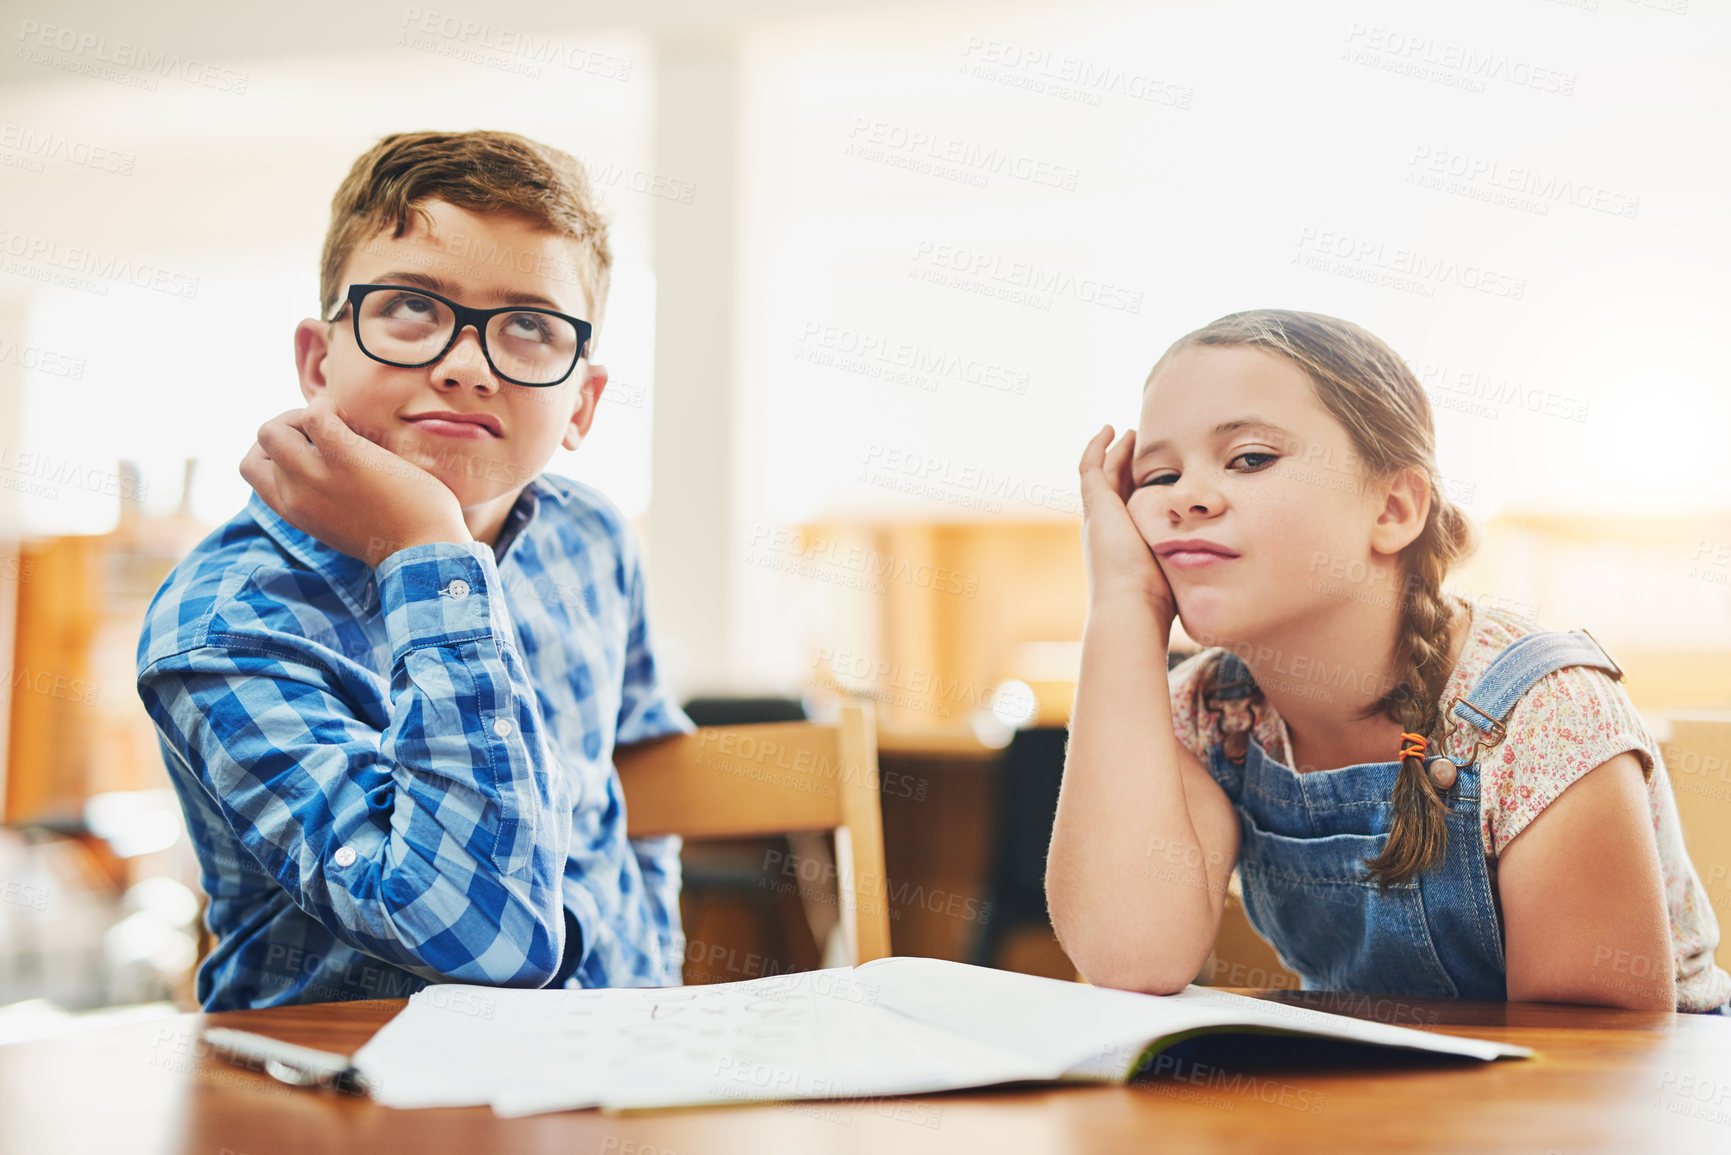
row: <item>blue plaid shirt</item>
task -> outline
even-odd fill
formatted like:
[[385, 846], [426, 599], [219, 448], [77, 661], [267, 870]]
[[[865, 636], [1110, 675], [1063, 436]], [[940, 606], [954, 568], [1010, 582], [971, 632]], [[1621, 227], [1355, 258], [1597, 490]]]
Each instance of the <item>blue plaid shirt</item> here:
[[139, 694], [154, 724], [199, 857], [215, 947], [197, 975], [197, 995], [207, 1010], [407, 995], [436, 980], [526, 987], [668, 985], [681, 982], [678, 839], [628, 840], [613, 747], [693, 728], [659, 683], [646, 620], [640, 557], [621, 513], [593, 487], [544, 473], [525, 486], [497, 542], [420, 545], [391, 554], [375, 570], [290, 526], [258, 497], [191, 551], [154, 596], [137, 651]]

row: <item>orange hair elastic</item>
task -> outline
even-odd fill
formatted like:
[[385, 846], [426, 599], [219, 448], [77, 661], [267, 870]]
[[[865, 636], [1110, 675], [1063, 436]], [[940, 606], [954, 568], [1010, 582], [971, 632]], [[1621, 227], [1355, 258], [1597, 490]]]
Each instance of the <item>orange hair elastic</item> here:
[[1400, 737], [1403, 743], [1398, 757], [1402, 761], [1410, 757], [1424, 758], [1427, 747], [1427, 740], [1422, 735], [1403, 732]]

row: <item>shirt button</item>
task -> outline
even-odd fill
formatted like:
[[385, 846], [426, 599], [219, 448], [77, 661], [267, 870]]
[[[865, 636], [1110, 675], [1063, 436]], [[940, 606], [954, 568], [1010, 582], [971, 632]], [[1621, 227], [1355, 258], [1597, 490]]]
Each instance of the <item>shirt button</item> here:
[[357, 857], [354, 849], [348, 846], [344, 846], [335, 851], [334, 860], [339, 867], [346, 867], [354, 863]]
[[470, 592], [470, 586], [465, 580], [457, 578], [451, 580], [445, 589], [441, 592], [456, 600], [460, 600], [467, 597]]
[[507, 737], [512, 731], [512, 723], [508, 720], [504, 718], [497, 718], [493, 724], [493, 731], [500, 737]]

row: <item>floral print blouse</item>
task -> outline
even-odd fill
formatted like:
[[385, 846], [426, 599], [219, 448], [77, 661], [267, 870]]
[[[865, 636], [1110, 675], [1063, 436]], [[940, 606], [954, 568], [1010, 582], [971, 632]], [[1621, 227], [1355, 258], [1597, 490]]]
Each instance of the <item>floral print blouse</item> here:
[[[1715, 913], [1685, 849], [1673, 792], [1656, 741], [1618, 682], [1599, 670], [1572, 666], [1547, 675], [1522, 697], [1506, 724], [1506, 739], [1486, 754], [1480, 765], [1482, 840], [1493, 880], [1500, 851], [1573, 782], [1617, 754], [1632, 750], [1642, 765], [1670, 916], [1680, 1011], [1710, 1011], [1731, 1000], [1731, 976], [1713, 964], [1720, 933]], [[1474, 601], [1469, 635], [1441, 698], [1444, 704], [1468, 692], [1499, 653], [1518, 638], [1544, 628], [1535, 621]], [[1203, 708], [1200, 693], [1206, 674], [1223, 651], [1211, 648], [1189, 659], [1170, 673], [1174, 727], [1180, 741], [1202, 760], [1221, 737], [1219, 716]], [[1290, 766], [1292, 757], [1287, 727], [1272, 707], [1264, 704], [1253, 712], [1252, 736], [1269, 755]], [[1465, 762], [1479, 733], [1470, 727], [1450, 724], [1433, 752]]]

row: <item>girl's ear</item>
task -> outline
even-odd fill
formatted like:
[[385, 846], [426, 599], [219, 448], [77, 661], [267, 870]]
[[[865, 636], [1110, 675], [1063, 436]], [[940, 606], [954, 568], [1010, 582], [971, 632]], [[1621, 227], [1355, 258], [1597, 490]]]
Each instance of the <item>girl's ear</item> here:
[[1430, 483], [1424, 471], [1416, 467], [1408, 467], [1397, 472], [1387, 480], [1382, 504], [1372, 529], [1370, 544], [1375, 552], [1390, 556], [1395, 555], [1412, 543], [1422, 533], [1431, 509], [1432, 495]]

